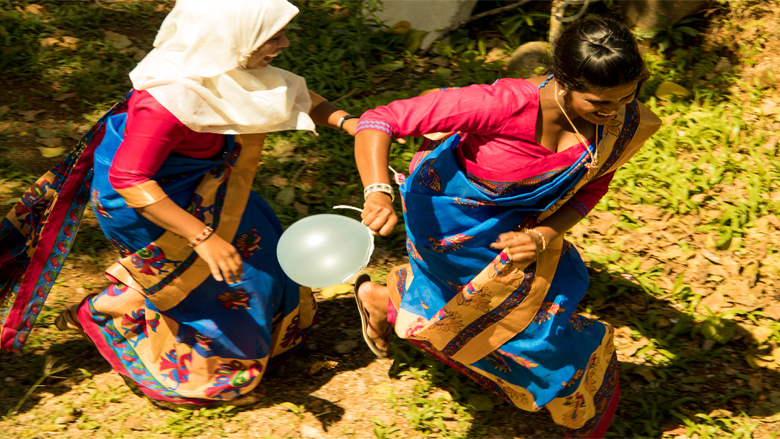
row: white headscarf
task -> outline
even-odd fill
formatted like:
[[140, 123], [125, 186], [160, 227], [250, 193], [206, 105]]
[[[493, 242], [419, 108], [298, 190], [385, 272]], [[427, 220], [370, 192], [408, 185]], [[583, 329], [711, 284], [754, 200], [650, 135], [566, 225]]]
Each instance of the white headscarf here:
[[307, 114], [311, 106], [305, 79], [286, 71], [270, 66], [260, 70], [244, 68], [250, 54], [283, 28], [297, 14], [298, 9], [285, 0], [177, 0], [176, 5], [164, 21], [154, 43], [154, 48], [130, 74], [134, 89], [146, 90], [185, 125], [193, 131], [226, 134], [264, 133], [285, 130], [314, 130], [314, 124]]

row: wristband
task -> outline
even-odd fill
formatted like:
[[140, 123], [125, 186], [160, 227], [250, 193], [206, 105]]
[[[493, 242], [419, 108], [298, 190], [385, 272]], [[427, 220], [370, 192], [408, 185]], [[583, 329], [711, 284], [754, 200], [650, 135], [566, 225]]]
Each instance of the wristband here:
[[364, 189], [364, 199], [372, 193], [377, 192], [382, 192], [388, 194], [391, 198], [391, 202], [395, 201], [394, 200], [394, 192], [393, 188], [388, 184], [380, 183], [376, 183], [368, 186]]
[[214, 231], [210, 226], [206, 226], [204, 230], [202, 231], [194, 238], [187, 244], [193, 248], [207, 239]]
[[337, 125], [338, 129], [343, 130], [343, 125], [347, 120], [354, 119], [359, 119], [359, 116], [351, 115], [347, 114], [349, 115], [342, 116], [337, 123]]

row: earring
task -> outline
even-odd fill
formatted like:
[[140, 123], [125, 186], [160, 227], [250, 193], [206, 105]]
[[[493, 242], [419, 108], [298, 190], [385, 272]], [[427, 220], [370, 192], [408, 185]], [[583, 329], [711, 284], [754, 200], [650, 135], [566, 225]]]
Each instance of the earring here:
[[557, 93], [561, 96], [565, 96], [566, 95], [566, 91], [562, 90], [561, 90]]

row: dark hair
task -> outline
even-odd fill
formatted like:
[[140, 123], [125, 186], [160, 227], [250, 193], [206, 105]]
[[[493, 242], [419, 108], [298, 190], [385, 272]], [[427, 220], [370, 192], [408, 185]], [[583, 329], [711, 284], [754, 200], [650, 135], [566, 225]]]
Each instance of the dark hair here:
[[637, 42], [628, 27], [618, 21], [596, 17], [576, 21], [567, 27], [554, 43], [550, 60], [549, 72], [554, 74], [566, 90], [575, 91], [585, 91], [591, 89], [606, 89], [635, 82], [639, 83], [638, 91], [650, 75], [638, 48]]

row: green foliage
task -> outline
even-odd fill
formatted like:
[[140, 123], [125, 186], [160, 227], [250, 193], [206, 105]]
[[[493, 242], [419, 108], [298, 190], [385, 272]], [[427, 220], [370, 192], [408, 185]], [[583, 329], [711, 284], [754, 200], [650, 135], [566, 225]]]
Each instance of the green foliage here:
[[[80, 2], [46, 2], [43, 9], [34, 13], [10, 2], [0, 3], [0, 76], [44, 84], [41, 93], [50, 94], [49, 87], [54, 83], [61, 93], [76, 92], [83, 98], [86, 107], [90, 108], [113, 101], [131, 89], [127, 74], [136, 64], [131, 52], [115, 47], [105, 40], [103, 30], [119, 23], [123, 27], [132, 22], [139, 35], [134, 42], [148, 49], [156, 29], [155, 22], [165, 15], [153, 8], [162, 2], [141, 2], [123, 3], [121, 7], [100, 7]], [[166, 0], [161, 3], [173, 3]]]
[[675, 23], [673, 23], [663, 16], [658, 13], [658, 18], [662, 25], [651, 29], [653, 39], [657, 44], [661, 52], [664, 52], [674, 45], [678, 46], [682, 46], [686, 36], [696, 36], [699, 32], [694, 28], [690, 26], [699, 22], [699, 18], [693, 17], [685, 18]]

